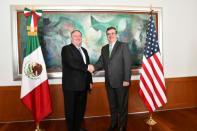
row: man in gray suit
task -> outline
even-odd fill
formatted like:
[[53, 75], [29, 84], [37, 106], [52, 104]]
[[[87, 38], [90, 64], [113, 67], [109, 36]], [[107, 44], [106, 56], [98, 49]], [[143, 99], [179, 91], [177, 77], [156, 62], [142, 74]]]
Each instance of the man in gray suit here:
[[110, 107], [111, 119], [111, 124], [109, 128], [108, 127], [108, 131], [112, 131], [118, 128], [118, 131], [125, 131], [126, 129], [127, 120], [128, 108], [128, 88], [130, 84], [131, 72], [131, 55], [128, 46], [124, 43], [117, 40], [117, 31], [115, 27], [108, 27], [106, 31], [107, 38], [108, 40], [108, 44], [103, 47], [101, 51], [101, 55], [99, 59], [94, 66], [89, 64], [88, 69], [91, 72], [103, 69], [105, 70], [105, 82], [109, 103]]

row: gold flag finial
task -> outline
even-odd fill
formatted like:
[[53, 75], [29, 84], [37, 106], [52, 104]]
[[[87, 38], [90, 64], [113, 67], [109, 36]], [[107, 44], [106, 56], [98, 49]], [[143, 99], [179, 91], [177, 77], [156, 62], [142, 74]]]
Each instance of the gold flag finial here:
[[158, 123], [152, 118], [152, 113], [151, 113], [149, 118], [146, 122], [146, 124], [150, 125], [148, 126], [152, 126]]

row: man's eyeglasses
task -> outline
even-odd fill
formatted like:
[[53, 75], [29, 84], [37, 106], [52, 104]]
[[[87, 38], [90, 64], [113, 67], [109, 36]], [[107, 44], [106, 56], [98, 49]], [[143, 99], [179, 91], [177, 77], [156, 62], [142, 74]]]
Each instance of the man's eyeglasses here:
[[107, 36], [111, 35], [115, 35], [117, 33], [107, 33]]

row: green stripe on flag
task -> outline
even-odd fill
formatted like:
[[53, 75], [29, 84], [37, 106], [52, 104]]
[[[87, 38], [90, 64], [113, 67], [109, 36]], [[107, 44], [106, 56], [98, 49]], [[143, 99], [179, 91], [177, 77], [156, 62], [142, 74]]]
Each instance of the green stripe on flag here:
[[37, 35], [35, 36], [28, 36], [28, 43], [27, 44], [25, 56], [28, 56], [30, 54], [40, 46], [38, 36]]

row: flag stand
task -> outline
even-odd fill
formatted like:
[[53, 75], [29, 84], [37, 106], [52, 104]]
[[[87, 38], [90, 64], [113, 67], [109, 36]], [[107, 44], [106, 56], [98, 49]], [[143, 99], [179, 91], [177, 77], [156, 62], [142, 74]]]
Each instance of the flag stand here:
[[152, 113], [151, 113], [149, 118], [146, 122], [146, 124], [150, 125], [148, 126], [152, 126], [158, 123], [152, 118]]
[[44, 129], [40, 129], [39, 122], [38, 124], [37, 122], [35, 131], [44, 131]]

